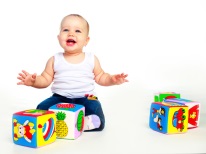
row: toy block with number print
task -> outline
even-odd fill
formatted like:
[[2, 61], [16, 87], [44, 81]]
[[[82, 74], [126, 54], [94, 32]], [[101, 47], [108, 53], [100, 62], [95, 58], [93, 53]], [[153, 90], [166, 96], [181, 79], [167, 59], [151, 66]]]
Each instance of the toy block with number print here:
[[55, 113], [51, 111], [32, 109], [29, 110], [21, 111], [13, 114], [12, 121], [12, 135], [13, 141], [14, 143], [19, 145], [26, 146], [34, 148], [40, 147], [51, 143], [55, 141], [56, 139], [55, 125], [56, 121]]
[[179, 98], [176, 98], [172, 99], [167, 99], [163, 101], [168, 102], [172, 102], [181, 103], [188, 106], [188, 111], [189, 109], [188, 116], [188, 126], [189, 130], [191, 128], [195, 128], [199, 126], [200, 109], [200, 104], [199, 102], [186, 99]]
[[156, 131], [161, 133], [168, 134], [184, 133], [187, 131], [188, 121], [188, 106], [187, 106], [183, 104], [167, 102], [154, 102], [151, 104], [150, 111], [149, 124], [150, 128]]
[[154, 98], [154, 102], [160, 102], [164, 101], [164, 99], [179, 98], [180, 98], [180, 94], [179, 93], [171, 92], [163, 92], [155, 94]]
[[56, 132], [57, 138], [68, 139], [75, 139], [79, 137], [82, 133], [83, 131], [84, 123], [85, 107], [81, 105], [74, 104], [68, 103], [59, 103], [57, 104], [52, 106], [48, 109], [55, 112], [57, 120], [56, 125]]

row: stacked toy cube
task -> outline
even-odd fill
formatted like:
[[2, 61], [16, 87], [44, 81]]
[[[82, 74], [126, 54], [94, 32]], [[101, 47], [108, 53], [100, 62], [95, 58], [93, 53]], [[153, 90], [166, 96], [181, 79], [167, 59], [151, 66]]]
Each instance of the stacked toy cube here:
[[161, 92], [156, 94], [155, 93], [154, 100], [156, 102], [161, 102], [165, 100], [165, 99], [180, 98], [180, 94], [179, 93], [171, 92]]
[[51, 143], [55, 141], [56, 139], [55, 125], [56, 121], [55, 113], [51, 111], [32, 109], [28, 110], [27, 110], [14, 113], [12, 119], [12, 135], [13, 141], [14, 143], [19, 145], [26, 146], [34, 148], [40, 147]]
[[150, 128], [156, 131], [167, 134], [185, 133], [189, 128], [194, 128], [198, 127], [199, 123], [200, 111], [199, 113], [200, 107], [200, 103], [195, 101], [193, 101], [186, 99], [182, 99], [180, 94], [172, 92], [162, 92], [164, 93], [159, 93], [154, 96], [154, 101], [151, 105], [150, 111], [149, 124]]
[[85, 107], [81, 105], [74, 104], [68, 103], [59, 103], [49, 108], [50, 111], [54, 111], [56, 115], [57, 120], [56, 125], [56, 130], [57, 138], [70, 139], [75, 139], [79, 137], [82, 133], [83, 131], [84, 123]]

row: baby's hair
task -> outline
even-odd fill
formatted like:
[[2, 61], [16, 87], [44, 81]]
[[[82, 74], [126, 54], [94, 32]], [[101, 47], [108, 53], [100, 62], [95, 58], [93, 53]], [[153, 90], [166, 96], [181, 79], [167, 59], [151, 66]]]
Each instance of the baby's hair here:
[[[62, 27], [62, 23], [66, 17], [72, 16], [77, 17], [82, 19], [86, 22], [88, 31], [88, 35], [89, 33], [89, 24], [85, 18], [78, 14], [70, 14], [66, 16], [62, 19], [61, 25]], [[60, 26], [60, 28], [61, 28], [61, 27]]]

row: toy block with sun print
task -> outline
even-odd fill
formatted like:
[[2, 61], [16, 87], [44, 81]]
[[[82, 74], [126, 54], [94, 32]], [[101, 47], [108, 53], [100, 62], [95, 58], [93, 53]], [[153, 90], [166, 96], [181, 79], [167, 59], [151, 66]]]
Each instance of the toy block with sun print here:
[[51, 143], [55, 141], [56, 139], [55, 125], [56, 121], [55, 113], [51, 111], [32, 109], [28, 110], [27, 110], [14, 113], [12, 119], [12, 135], [13, 141], [14, 143], [19, 145], [26, 146], [34, 148], [40, 147]]
[[167, 99], [163, 101], [168, 102], [170, 102], [183, 103], [183, 104], [188, 106], [188, 126], [189, 130], [191, 128], [195, 128], [199, 126], [200, 109], [200, 103], [196, 101], [189, 100], [180, 98], [176, 98], [172, 99]]
[[154, 101], [151, 105], [150, 111], [149, 124], [150, 128], [156, 131], [166, 134], [171, 134], [184, 133], [187, 131], [188, 121], [188, 108], [186, 105], [177, 103], [155, 102]]
[[165, 99], [178, 98], [180, 98], [180, 94], [179, 93], [171, 92], [163, 92], [155, 94], [154, 98], [154, 102], [161, 102]]
[[68, 139], [75, 139], [79, 137], [82, 133], [83, 131], [84, 123], [85, 107], [81, 105], [74, 104], [68, 103], [59, 103], [55, 105], [54, 105], [49, 108], [49, 110], [54, 111], [56, 114], [57, 121], [56, 122], [56, 130], [57, 138]]

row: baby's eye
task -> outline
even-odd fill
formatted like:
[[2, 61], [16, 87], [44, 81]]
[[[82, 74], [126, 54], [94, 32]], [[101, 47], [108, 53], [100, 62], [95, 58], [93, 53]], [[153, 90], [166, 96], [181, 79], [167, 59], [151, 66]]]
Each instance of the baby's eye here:
[[80, 30], [76, 30], [76, 32], [81, 33], [81, 31]]
[[64, 29], [63, 32], [65, 32], [70, 31], [68, 29]]

